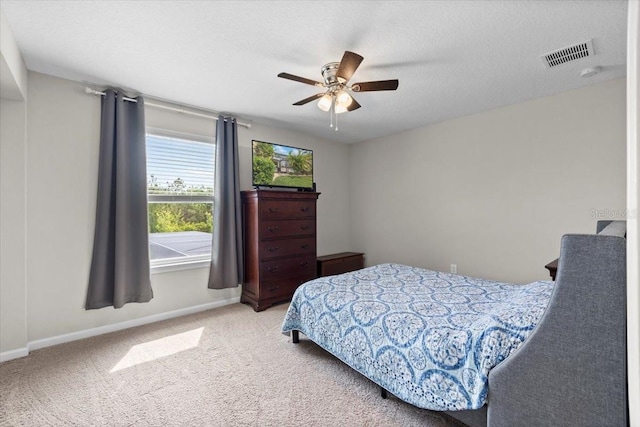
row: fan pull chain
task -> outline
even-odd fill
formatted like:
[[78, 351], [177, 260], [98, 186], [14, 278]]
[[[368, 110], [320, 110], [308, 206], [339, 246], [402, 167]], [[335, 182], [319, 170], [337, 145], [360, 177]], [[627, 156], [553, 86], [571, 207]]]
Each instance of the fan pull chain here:
[[338, 132], [338, 119], [336, 111], [336, 98], [335, 94], [333, 95], [332, 96], [332, 101], [330, 110], [331, 122], [330, 127], [334, 128], [334, 117], [335, 119], [335, 126], [334, 130]]
[[334, 127], [333, 122], [333, 117], [335, 109], [335, 97], [332, 96], [332, 100], [330, 108], [330, 121], [331, 119], [330, 127], [332, 128]]

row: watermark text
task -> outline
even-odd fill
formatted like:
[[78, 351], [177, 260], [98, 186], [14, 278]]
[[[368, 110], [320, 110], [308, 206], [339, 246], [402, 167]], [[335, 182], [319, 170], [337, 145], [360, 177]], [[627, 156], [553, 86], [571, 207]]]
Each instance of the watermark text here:
[[632, 218], [637, 218], [637, 211], [634, 209], [629, 210], [625, 209], [610, 209], [606, 208], [604, 209], [590, 209], [589, 213], [592, 218], [600, 220], [624, 220]]

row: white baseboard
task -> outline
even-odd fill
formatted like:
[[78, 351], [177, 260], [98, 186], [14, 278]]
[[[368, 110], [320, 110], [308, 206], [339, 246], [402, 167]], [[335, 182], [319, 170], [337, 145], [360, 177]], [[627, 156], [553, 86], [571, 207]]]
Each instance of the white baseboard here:
[[0, 353], [0, 363], [14, 359], [20, 358], [23, 357], [28, 356], [29, 352], [29, 348], [27, 347], [22, 347], [24, 348], [20, 348]]
[[117, 323], [51, 337], [29, 342], [26, 348], [23, 348], [0, 353], [0, 362], [2, 362], [26, 356], [31, 351], [51, 346], [121, 330], [191, 314], [240, 302], [240, 296], [232, 298], [213, 302], [149, 316]]

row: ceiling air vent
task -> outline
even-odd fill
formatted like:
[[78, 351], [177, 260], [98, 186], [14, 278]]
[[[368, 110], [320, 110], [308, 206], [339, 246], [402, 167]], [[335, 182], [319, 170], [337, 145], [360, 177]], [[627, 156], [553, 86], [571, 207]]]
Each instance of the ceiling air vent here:
[[552, 68], [565, 63], [587, 57], [593, 56], [594, 54], [592, 43], [592, 39], [560, 49], [543, 55], [540, 57], [544, 64], [548, 68]]

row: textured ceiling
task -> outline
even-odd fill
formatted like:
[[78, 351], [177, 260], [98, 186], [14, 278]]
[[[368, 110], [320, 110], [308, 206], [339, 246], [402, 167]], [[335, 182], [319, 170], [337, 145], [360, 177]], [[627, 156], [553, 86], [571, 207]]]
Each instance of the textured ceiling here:
[[[293, 129], [340, 142], [357, 142], [396, 133], [453, 118], [624, 76], [626, 71], [626, 1], [362, 1], [313, 2], [229, 1], [2, 1], [0, 6], [9, 22], [28, 69], [73, 80], [128, 88], [152, 97], [236, 115], [245, 121]], [[312, 103], [302, 106], [290, 105], [319, 91], [315, 87], [275, 77], [281, 71], [321, 81], [320, 69], [326, 62], [339, 61], [346, 49], [365, 57], [351, 82], [399, 78], [399, 89], [394, 92], [369, 92], [354, 95], [363, 108], [339, 116], [339, 132], [329, 129], [329, 115]], [[548, 69], [544, 67], [539, 55], [593, 38], [594, 56]], [[583, 67], [602, 66], [602, 72], [586, 79], [578, 76]]]

